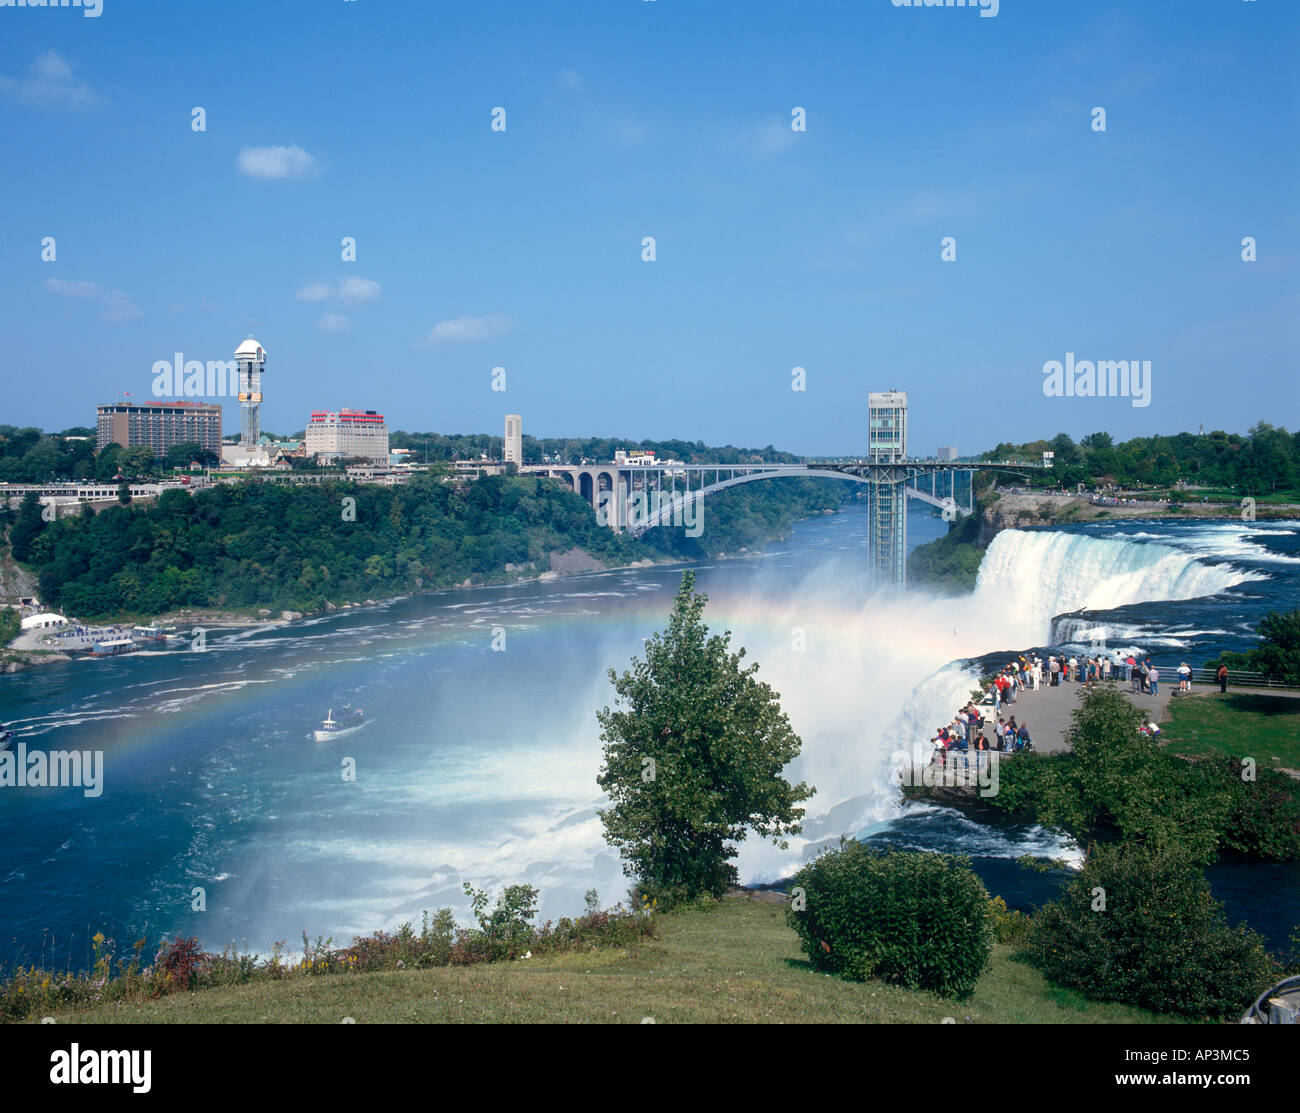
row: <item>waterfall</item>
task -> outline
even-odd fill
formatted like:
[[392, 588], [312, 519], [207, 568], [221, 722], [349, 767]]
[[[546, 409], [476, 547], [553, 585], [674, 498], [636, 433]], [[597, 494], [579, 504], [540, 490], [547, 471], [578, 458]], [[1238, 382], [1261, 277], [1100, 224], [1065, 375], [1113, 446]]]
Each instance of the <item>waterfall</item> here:
[[1052, 617], [1078, 610], [1108, 610], [1135, 603], [1190, 599], [1214, 594], [1242, 583], [1265, 578], [1229, 564], [1207, 562], [1193, 553], [1164, 544], [1117, 538], [1102, 538], [1069, 532], [1008, 530], [998, 534], [983, 557], [977, 577], [976, 596], [1010, 609], [1024, 624], [1030, 643], [1046, 643], [1050, 638]]

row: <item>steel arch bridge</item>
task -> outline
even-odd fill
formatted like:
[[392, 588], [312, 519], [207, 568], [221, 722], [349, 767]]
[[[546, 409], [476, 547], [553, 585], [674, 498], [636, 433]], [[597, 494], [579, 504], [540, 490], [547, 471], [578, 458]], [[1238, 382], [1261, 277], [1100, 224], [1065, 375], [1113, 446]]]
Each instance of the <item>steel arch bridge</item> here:
[[[639, 536], [648, 530], [667, 523], [704, 499], [707, 495], [744, 484], [777, 478], [826, 478], [853, 482], [870, 486], [881, 481], [876, 478], [828, 468], [795, 466], [788, 468], [768, 468], [722, 479], [700, 488], [670, 492], [655, 508], [629, 522], [627, 528], [635, 536]], [[951, 496], [941, 497], [909, 485], [907, 496], [956, 513], [967, 515], [973, 512], [973, 505], [960, 506]]]
[[[526, 467], [521, 472], [564, 477], [612, 529], [626, 529], [636, 537], [657, 526], [689, 524], [708, 495], [748, 483], [781, 478], [827, 478], [866, 485], [868, 497], [868, 546], [873, 570], [882, 580], [904, 587], [906, 574], [906, 499], [913, 498], [941, 509], [948, 521], [975, 511], [973, 479], [975, 470], [1041, 470], [1046, 464], [1023, 460], [954, 460], [827, 458], [809, 459], [797, 464], [620, 464]], [[964, 500], [958, 501], [959, 479], [964, 481]]]

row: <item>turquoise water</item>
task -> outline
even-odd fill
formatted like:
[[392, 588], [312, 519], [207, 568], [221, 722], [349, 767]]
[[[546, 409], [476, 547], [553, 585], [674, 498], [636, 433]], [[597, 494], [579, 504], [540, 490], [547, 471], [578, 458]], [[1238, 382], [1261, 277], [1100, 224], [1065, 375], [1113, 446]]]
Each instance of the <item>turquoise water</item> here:
[[[208, 633], [208, 652], [161, 652], [33, 670], [0, 680], [0, 715], [29, 748], [102, 750], [106, 785], [97, 800], [72, 789], [0, 789], [0, 962], [46, 958], [85, 964], [88, 936], [101, 929], [124, 945], [140, 935], [185, 932], [214, 948], [231, 941], [265, 953], [272, 942], [326, 934], [338, 940], [395, 924], [446, 904], [466, 913], [461, 881], [492, 889], [524, 880], [542, 888], [542, 917], [573, 913], [592, 886], [611, 904], [629, 884], [597, 821], [600, 744], [594, 712], [612, 698], [606, 670], [623, 667], [667, 617], [680, 568], [600, 572], [559, 581], [422, 596], [276, 628]], [[1088, 605], [1088, 619], [1159, 654], [1209, 656], [1217, 646], [1244, 646], [1251, 621], [1295, 592], [1300, 553], [1296, 526], [1183, 523], [1038, 532], [1002, 546], [979, 593], [961, 601], [870, 594], [863, 565], [864, 515], [852, 505], [843, 514], [813, 519], [763, 555], [697, 567], [711, 625], [731, 629], [778, 691], [805, 748], [793, 774], [816, 786], [806, 836], [787, 851], [747, 842], [738, 861], [746, 881], [770, 881], [789, 874], [822, 839], [869, 830], [874, 840], [970, 852], [992, 887], [1022, 906], [1045, 898], [1052, 882], [1013, 864], [1026, 851], [1051, 857], [1069, 852], [1043, 831], [987, 827], [943, 811], [899, 815], [888, 779], [888, 756], [968, 689], [974, 657], [1045, 642], [1059, 613]], [[1273, 935], [1300, 919], [1296, 870], [1226, 865], [1216, 883], [1234, 910]], [[318, 745], [309, 736], [315, 721], [347, 700], [364, 709], [368, 723], [359, 733]], [[938, 535], [943, 523], [919, 510], [910, 518], [913, 544]], [[1088, 598], [1058, 606], [1065, 584], [1081, 579], [1096, 588]], [[1016, 608], [1003, 605], [1010, 584], [1031, 576]], [[195, 889], [203, 890], [207, 909], [194, 911]], [[1278, 883], [1290, 885], [1291, 897], [1275, 899]]]

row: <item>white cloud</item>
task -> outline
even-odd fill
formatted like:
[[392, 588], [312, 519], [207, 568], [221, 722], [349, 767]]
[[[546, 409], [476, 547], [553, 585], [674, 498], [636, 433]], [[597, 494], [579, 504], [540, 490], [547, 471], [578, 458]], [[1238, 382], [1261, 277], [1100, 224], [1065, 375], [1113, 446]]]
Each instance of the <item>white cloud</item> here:
[[142, 311], [132, 303], [129, 297], [123, 291], [113, 291], [106, 294], [104, 298], [105, 311], [102, 316], [103, 320], [110, 323], [120, 323], [136, 319], [142, 316]]
[[22, 101], [45, 107], [86, 109], [97, 103], [98, 98], [88, 85], [74, 78], [71, 65], [55, 51], [51, 50], [38, 56], [29, 67], [24, 77], [10, 78], [0, 75], [0, 91], [12, 94]]
[[326, 313], [320, 319], [317, 326], [320, 331], [331, 333], [347, 332], [350, 327], [350, 321], [346, 315], [335, 313]]
[[337, 296], [346, 303], [351, 304], [373, 300], [379, 298], [381, 291], [380, 285], [372, 280], [360, 278], [348, 278], [339, 283]]
[[246, 147], [241, 149], [236, 158], [237, 169], [245, 176], [263, 180], [290, 180], [316, 177], [321, 171], [321, 164], [315, 156], [298, 146], [276, 146], [272, 147]]
[[122, 323], [142, 317], [142, 311], [134, 304], [126, 293], [120, 290], [106, 291], [97, 283], [86, 281], [67, 281], [55, 278], [48, 278], [45, 284], [46, 291], [68, 297], [98, 301], [103, 307], [102, 320], [109, 323]]
[[513, 326], [513, 321], [500, 313], [480, 317], [464, 316], [442, 321], [435, 325], [425, 341], [429, 344], [468, 342], [484, 340], [507, 331]]
[[295, 296], [300, 300], [309, 301], [325, 301], [334, 295], [333, 289], [329, 284], [321, 282], [314, 282], [297, 291]]
[[351, 305], [378, 299], [381, 294], [380, 284], [373, 280], [362, 278], [347, 278], [335, 285], [330, 283], [317, 281], [309, 284], [298, 290], [295, 295], [300, 300], [315, 302], [335, 299]]
[[46, 279], [45, 287], [48, 291], [71, 297], [90, 298], [99, 297], [102, 291], [98, 284], [87, 281], [67, 281], [55, 278]]

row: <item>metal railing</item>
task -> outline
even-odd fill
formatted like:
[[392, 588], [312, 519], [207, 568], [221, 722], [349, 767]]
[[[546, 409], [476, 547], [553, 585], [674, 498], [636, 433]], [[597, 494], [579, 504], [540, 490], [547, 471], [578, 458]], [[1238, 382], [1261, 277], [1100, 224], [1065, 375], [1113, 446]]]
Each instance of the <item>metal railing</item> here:
[[967, 767], [973, 771], [991, 763], [990, 754], [1000, 759], [1019, 753], [1034, 752], [1032, 744], [1028, 749], [999, 750], [992, 748], [985, 750], [955, 748], [944, 750], [935, 749], [929, 764], [950, 769], [955, 768], [959, 770]]
[[[1230, 690], [1235, 687], [1254, 688], [1265, 688], [1285, 690], [1296, 690], [1299, 686], [1270, 677], [1260, 672], [1229, 667], [1228, 686]], [[1218, 685], [1215, 669], [1204, 667], [1193, 667], [1191, 674], [1191, 680], [1194, 685]], [[1166, 672], [1162, 666], [1161, 673], [1161, 682], [1173, 685], [1175, 689], [1180, 678], [1176, 671]]]
[[1293, 1002], [1289, 1010], [1290, 1018], [1286, 1014], [1286, 1010], [1277, 1010], [1277, 1014], [1264, 1003], [1283, 994], [1293, 996], [1300, 988], [1300, 976], [1293, 976], [1282, 980], [1263, 992], [1242, 1017], [1241, 1024], [1261, 1023], [1296, 1023], [1295, 1017], [1300, 1014], [1299, 1007]]

